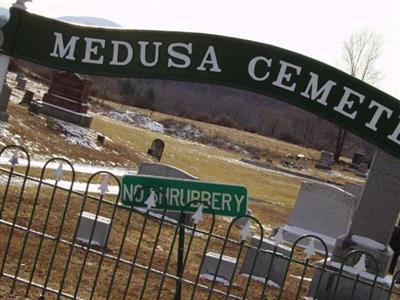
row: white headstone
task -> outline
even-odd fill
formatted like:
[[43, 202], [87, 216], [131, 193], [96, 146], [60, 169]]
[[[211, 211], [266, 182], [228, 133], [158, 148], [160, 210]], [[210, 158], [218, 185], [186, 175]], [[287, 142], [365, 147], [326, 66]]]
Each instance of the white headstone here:
[[[204, 258], [203, 263], [201, 267], [200, 274], [201, 277], [210, 280], [214, 280], [215, 274], [217, 275], [215, 280], [224, 284], [227, 285], [233, 280], [234, 276], [234, 272], [237, 261], [235, 258], [229, 256], [223, 255], [213, 252], [208, 252]], [[218, 273], [217, 268], [219, 260], [221, 260], [219, 264]]]
[[263, 239], [260, 249], [264, 250], [268, 250], [272, 252], [275, 250], [275, 254], [269, 253], [255, 249], [259, 247], [260, 240], [260, 236], [253, 236], [250, 245], [253, 248], [248, 248], [239, 274], [248, 276], [251, 274], [251, 278], [258, 281], [265, 282], [265, 278], [268, 277], [269, 284], [281, 286], [284, 282], [285, 275], [289, 260], [282, 257], [282, 256], [289, 257], [291, 250], [289, 247], [282, 245], [277, 245], [277, 243], [271, 240]]
[[[351, 194], [337, 187], [323, 183], [303, 182], [301, 188], [297, 197], [295, 205], [288, 219], [288, 224], [281, 227], [283, 235], [285, 241], [289, 242], [293, 242], [303, 235], [309, 234], [313, 234], [321, 238], [325, 242], [328, 247], [328, 251], [330, 254], [336, 242], [336, 238], [346, 233], [350, 225], [352, 217], [356, 208], [357, 202], [355, 197]], [[318, 247], [318, 251], [323, 252], [320, 242]]]
[[107, 235], [110, 229], [111, 220], [107, 218], [101, 216], [97, 216], [97, 221], [96, 219], [96, 215], [88, 212], [83, 212], [80, 216], [79, 228], [78, 229], [76, 239], [77, 240], [87, 244], [89, 243], [91, 234], [94, 226], [94, 230], [91, 241], [91, 245], [96, 245], [101, 247], [105, 247]]

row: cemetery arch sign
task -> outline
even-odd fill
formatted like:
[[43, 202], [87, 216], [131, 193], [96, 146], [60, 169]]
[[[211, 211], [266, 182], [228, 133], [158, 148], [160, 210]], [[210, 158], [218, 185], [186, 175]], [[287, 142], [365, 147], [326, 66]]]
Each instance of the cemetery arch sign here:
[[302, 55], [273, 46], [234, 38], [213, 35], [175, 32], [109, 29], [77, 26], [29, 13], [17, 8], [10, 8], [10, 21], [1, 29], [0, 36], [4, 35], [0, 50], [3, 54], [55, 68], [86, 74], [119, 77], [134, 77], [189, 81], [228, 86], [266, 95], [284, 101], [318, 115], [350, 131], [400, 159], [400, 101], [373, 87], [332, 67]]

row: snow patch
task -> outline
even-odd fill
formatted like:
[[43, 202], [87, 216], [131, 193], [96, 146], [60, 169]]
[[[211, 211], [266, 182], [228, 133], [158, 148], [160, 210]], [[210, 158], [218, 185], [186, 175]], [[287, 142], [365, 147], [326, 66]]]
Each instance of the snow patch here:
[[131, 111], [120, 111], [116, 110], [118, 111], [110, 111], [102, 113], [100, 114], [102, 115], [118, 121], [138, 126], [138, 127], [150, 130], [156, 132], [163, 133], [164, 131], [164, 126], [161, 124], [157, 122], [151, 120], [150, 118], [135, 112]]
[[84, 128], [80, 126], [70, 123], [59, 120], [54, 119], [57, 128], [56, 129], [61, 131], [60, 135], [66, 138], [67, 141], [72, 144], [81, 146], [98, 150], [103, 150], [103, 147], [98, 145], [96, 141], [97, 133], [93, 130], [88, 128]]

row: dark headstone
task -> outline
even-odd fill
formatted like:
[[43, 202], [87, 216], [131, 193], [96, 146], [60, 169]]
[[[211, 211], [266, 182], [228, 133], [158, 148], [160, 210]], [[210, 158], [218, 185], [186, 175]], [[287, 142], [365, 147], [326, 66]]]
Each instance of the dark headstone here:
[[41, 112], [46, 115], [69, 122], [85, 127], [90, 127], [92, 119], [87, 113], [89, 105], [88, 104], [88, 98], [90, 93], [91, 81], [83, 79], [75, 73], [61, 72], [54, 75], [49, 88], [48, 92], [43, 95], [43, 108]]
[[34, 93], [32, 91], [28, 90], [26, 90], [22, 100], [19, 104], [25, 105], [29, 105], [33, 100]]
[[27, 82], [27, 80], [23, 78], [17, 77], [16, 79], [17, 83], [16, 88], [21, 90], [25, 90]]
[[365, 163], [366, 161], [365, 155], [364, 154], [359, 152], [355, 152], [353, 155], [352, 161], [352, 165], [359, 165], [361, 163]]
[[334, 159], [333, 153], [325, 151], [321, 151], [321, 153], [320, 160], [316, 163], [315, 168], [327, 170], [331, 170], [333, 162], [333, 157]]
[[102, 134], [97, 134], [97, 141], [101, 144], [103, 145], [105, 141], [105, 136]]
[[25, 79], [24, 75], [19, 73], [17, 73], [15, 78], [15, 82], [16, 81], [20, 80]]
[[152, 143], [151, 147], [149, 148], [147, 153], [152, 156], [156, 158], [159, 162], [160, 161], [162, 156], [165, 145], [165, 143], [160, 139], [155, 139]]

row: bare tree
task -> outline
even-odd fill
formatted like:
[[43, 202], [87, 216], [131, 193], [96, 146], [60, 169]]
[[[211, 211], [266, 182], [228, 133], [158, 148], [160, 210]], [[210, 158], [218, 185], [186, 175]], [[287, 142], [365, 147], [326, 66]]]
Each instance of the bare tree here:
[[[343, 50], [341, 68], [348, 73], [353, 76], [372, 85], [378, 83], [382, 78], [382, 73], [376, 69], [376, 63], [381, 53], [383, 42], [381, 36], [374, 32], [368, 29], [363, 29], [352, 34], [343, 44]], [[345, 129], [339, 127], [338, 136], [336, 142], [334, 156], [335, 161], [338, 161], [339, 157], [341, 156], [347, 133]]]

